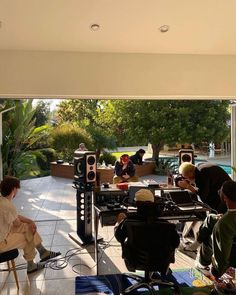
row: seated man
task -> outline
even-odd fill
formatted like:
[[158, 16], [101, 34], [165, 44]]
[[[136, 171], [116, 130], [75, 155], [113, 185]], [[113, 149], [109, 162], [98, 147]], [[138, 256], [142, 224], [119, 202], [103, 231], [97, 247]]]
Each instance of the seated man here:
[[[224, 182], [220, 191], [220, 195], [221, 199], [225, 203], [227, 207], [227, 212], [223, 215], [217, 214], [210, 214], [205, 220], [199, 231], [198, 240], [200, 244], [200, 249], [199, 256], [196, 262], [196, 267], [200, 270], [206, 275], [210, 276], [217, 281], [226, 271], [230, 266], [230, 258], [233, 241], [236, 236], [236, 182], [229, 180]], [[210, 270], [210, 265], [212, 265]]]
[[130, 160], [131, 160], [133, 164], [140, 165], [144, 164], [143, 163], [143, 157], [145, 153], [145, 150], [141, 149], [139, 149], [135, 154], [135, 155], [130, 156]]
[[130, 161], [129, 156], [130, 155], [124, 154], [120, 157], [120, 161], [116, 161], [114, 171], [115, 175], [113, 178], [113, 182], [114, 184], [124, 182], [135, 182], [139, 181], [139, 179], [136, 175], [135, 177], [135, 169], [134, 164]]
[[[142, 221], [147, 221], [151, 223], [155, 221], [160, 214], [160, 206], [155, 206], [154, 199], [154, 195], [150, 190], [146, 189], [141, 189], [135, 193], [135, 197], [137, 208], [137, 213], [130, 216], [123, 213], [118, 214], [117, 223], [114, 229], [116, 239], [121, 243], [122, 251], [122, 257], [125, 258], [129, 255], [128, 250], [125, 246], [127, 237], [127, 231], [125, 226], [126, 220], [130, 219], [136, 219]], [[171, 236], [171, 247], [173, 248], [173, 252], [178, 247], [179, 243], [179, 236], [174, 226], [170, 228], [172, 229]], [[170, 258], [170, 262], [174, 262], [174, 256]], [[165, 222], [167, 221], [162, 221]]]
[[39, 252], [40, 258], [40, 262], [44, 262], [61, 254], [60, 252], [56, 252], [50, 251], [44, 248], [42, 244], [42, 240], [37, 231], [37, 227], [33, 220], [25, 217], [18, 214], [16, 209], [12, 202], [15, 197], [20, 186], [20, 182], [16, 177], [7, 176], [1, 181], [0, 188], [1, 192], [0, 203], [0, 253], [5, 252], [11, 250], [15, 248], [23, 249], [24, 253], [24, 257], [27, 262], [27, 273], [31, 273], [43, 268], [44, 264], [37, 263], [37, 265], [33, 260], [36, 255], [35, 248]]

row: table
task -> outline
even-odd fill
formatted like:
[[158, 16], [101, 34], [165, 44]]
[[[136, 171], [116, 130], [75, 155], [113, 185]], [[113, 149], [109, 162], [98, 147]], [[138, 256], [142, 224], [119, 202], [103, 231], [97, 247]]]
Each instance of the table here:
[[[132, 214], [136, 212], [134, 208], [132, 208], [132, 212], [129, 211], [129, 206], [128, 208], [124, 207], [125, 206], [119, 208], [109, 209], [105, 206], [98, 205], [94, 204], [94, 231], [95, 261], [97, 269], [96, 268], [97, 275], [99, 275], [99, 271], [98, 250], [98, 233], [99, 221], [102, 217], [110, 221], [110, 224], [105, 224], [108, 225], [113, 225], [115, 224], [117, 215], [120, 213]], [[196, 221], [203, 220], [205, 217], [205, 213], [210, 209], [202, 207], [201, 209], [197, 209], [193, 212], [185, 211], [167, 212], [169, 211], [163, 212], [163, 216], [161, 216], [157, 218], [161, 220], [174, 221], [183, 222], [192, 221]]]

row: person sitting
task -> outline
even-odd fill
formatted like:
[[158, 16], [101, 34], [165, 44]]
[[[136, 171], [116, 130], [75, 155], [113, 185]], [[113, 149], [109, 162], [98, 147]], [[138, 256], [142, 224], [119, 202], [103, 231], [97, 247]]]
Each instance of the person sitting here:
[[79, 146], [79, 148], [75, 151], [87, 151], [88, 150], [85, 145], [84, 143], [80, 143]]
[[145, 150], [141, 149], [139, 149], [134, 155], [130, 156], [130, 160], [131, 160], [133, 164], [139, 165], [143, 165], [143, 157], [145, 153]]
[[[135, 197], [136, 204], [137, 208], [137, 213], [129, 215], [127, 215], [124, 213], [120, 213], [117, 218], [117, 222], [114, 228], [114, 234], [117, 241], [121, 243], [122, 251], [122, 257], [125, 258], [129, 254], [126, 248], [127, 234], [128, 234], [126, 228], [125, 224], [128, 219], [134, 219], [138, 221], [147, 221], [151, 223], [155, 222], [161, 214], [161, 205], [155, 202], [153, 193], [148, 189], [141, 189], [136, 192]], [[171, 246], [173, 249], [173, 251], [178, 247], [180, 238], [174, 225], [171, 229]], [[174, 256], [170, 258], [170, 262], [174, 262]], [[169, 222], [163, 220], [161, 222]]]
[[139, 181], [139, 179], [136, 175], [135, 177], [135, 169], [134, 164], [130, 161], [129, 156], [130, 155], [124, 154], [120, 157], [120, 161], [116, 161], [114, 171], [115, 174], [113, 178], [113, 182], [114, 184], [124, 182], [135, 182]]
[[20, 186], [20, 181], [16, 178], [11, 176], [7, 176], [1, 181], [0, 188], [1, 192], [0, 201], [0, 225], [1, 223], [0, 232], [0, 253], [8, 251], [16, 248], [23, 249], [24, 257], [27, 262], [27, 274], [32, 273], [44, 267], [44, 263], [35, 263], [34, 260], [36, 253], [35, 248], [39, 252], [40, 258], [40, 262], [44, 262], [50, 259], [62, 254], [59, 252], [55, 252], [47, 250], [42, 244], [42, 240], [40, 236], [37, 231], [37, 227], [33, 220], [18, 214], [16, 208], [13, 204], [12, 201], [15, 197]]
[[220, 214], [209, 214], [206, 218], [201, 227], [197, 239], [200, 244], [200, 250], [197, 257], [196, 262], [196, 268], [201, 271], [206, 275], [210, 277], [216, 281], [225, 273], [230, 266], [231, 253], [233, 242], [236, 236], [236, 182], [231, 180], [224, 182], [220, 190], [220, 195], [221, 199], [225, 202], [227, 207], [227, 211], [224, 215]]

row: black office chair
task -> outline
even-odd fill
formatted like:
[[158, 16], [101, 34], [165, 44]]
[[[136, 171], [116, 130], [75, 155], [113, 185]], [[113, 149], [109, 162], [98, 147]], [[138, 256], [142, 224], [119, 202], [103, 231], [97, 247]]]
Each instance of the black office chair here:
[[[1, 253], [0, 254], [0, 263], [7, 262], [7, 264], [9, 272], [12, 271], [13, 271], [14, 276], [17, 288], [18, 289], [19, 289], [19, 285], [18, 278], [16, 270], [15, 262], [14, 259], [18, 257], [19, 253], [18, 249], [14, 249]], [[11, 261], [11, 266], [9, 262], [9, 261]]]
[[[169, 286], [174, 288], [174, 294], [180, 294], [179, 288], [175, 283], [163, 280], [163, 276], [167, 275], [169, 269], [169, 265], [175, 261], [175, 250], [179, 244], [179, 237], [174, 224], [162, 221], [156, 221], [152, 223], [149, 223], [145, 221], [140, 221], [133, 219], [126, 219], [124, 225], [127, 231], [127, 238], [123, 246], [123, 256], [126, 266], [129, 271], [142, 270], [144, 271], [144, 278], [135, 274], [127, 274], [125, 275], [138, 281], [137, 283], [123, 290], [122, 294], [128, 294], [135, 290], [142, 288], [145, 288], [149, 290], [151, 294], [155, 294], [154, 285], [162, 285]], [[155, 279], [152, 278], [153, 272], [158, 272], [161, 278]]]

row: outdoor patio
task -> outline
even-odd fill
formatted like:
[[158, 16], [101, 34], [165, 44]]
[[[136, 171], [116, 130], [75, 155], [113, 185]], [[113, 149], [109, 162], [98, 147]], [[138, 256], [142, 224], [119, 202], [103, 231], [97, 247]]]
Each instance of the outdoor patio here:
[[[45, 294], [61, 295], [68, 294], [75, 294], [75, 277], [85, 275], [96, 275], [96, 266], [94, 260], [94, 251], [93, 246], [82, 248], [71, 239], [68, 234], [76, 231], [76, 192], [72, 185], [72, 180], [61, 178], [48, 176], [46, 177], [22, 181], [20, 190], [14, 202], [18, 209], [19, 213], [35, 220], [39, 231], [43, 239], [45, 246], [53, 250], [61, 251], [63, 258], [69, 249], [70, 251], [64, 260], [69, 264], [64, 268], [60, 269], [60, 264], [57, 270], [53, 269], [49, 267], [28, 276], [25, 267], [25, 262], [21, 252], [16, 261], [18, 268], [24, 268], [17, 271], [20, 282], [20, 290], [17, 292], [13, 274], [8, 275], [8, 272], [0, 272], [0, 294], [4, 295], [9, 294], [34, 294], [32, 295]], [[121, 250], [120, 245], [113, 237], [113, 226], [99, 228], [99, 233], [108, 244], [104, 252], [100, 251], [99, 266], [99, 270], [100, 274], [110, 274], [126, 272], [127, 270], [121, 257]], [[171, 265], [171, 269], [193, 267], [194, 261], [181, 253], [177, 252], [175, 264]], [[142, 178], [153, 179], [158, 176], [150, 175]], [[1, 269], [5, 268], [5, 264], [1, 264]], [[37, 255], [36, 259], [38, 262], [39, 258]], [[67, 257], [74, 253], [75, 255]], [[66, 265], [64, 263], [61, 267]]]

